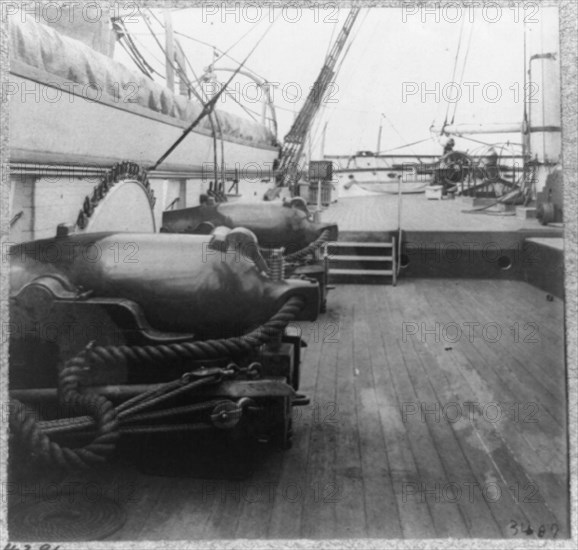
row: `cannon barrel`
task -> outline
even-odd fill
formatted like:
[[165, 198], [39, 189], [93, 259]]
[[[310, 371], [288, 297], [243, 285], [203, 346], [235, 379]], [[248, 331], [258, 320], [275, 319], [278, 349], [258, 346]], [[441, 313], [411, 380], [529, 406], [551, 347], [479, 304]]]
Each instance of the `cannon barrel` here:
[[287, 254], [303, 248], [318, 238], [324, 230], [330, 229], [330, 240], [337, 240], [338, 229], [336, 224], [314, 223], [303, 199], [296, 198], [287, 203], [222, 203], [215, 205], [207, 205], [163, 212], [162, 231], [173, 233], [197, 233], [210, 232], [213, 227], [224, 226], [231, 228], [244, 227], [255, 233], [261, 248], [270, 248], [285, 247]]
[[40, 278], [58, 278], [80, 295], [84, 293], [91, 298], [118, 298], [132, 300], [141, 307], [147, 320], [156, 330], [163, 331], [193, 333], [200, 337], [222, 337], [237, 335], [258, 325], [270, 318], [289, 297], [296, 295], [302, 296], [306, 304], [300, 318], [313, 320], [316, 316], [319, 293], [317, 284], [301, 280], [274, 281], [261, 269], [255, 255], [256, 240], [236, 241], [235, 246], [223, 241], [215, 246], [215, 235], [134, 234], [130, 233], [97, 233], [69, 235], [15, 245], [9, 251], [11, 267], [10, 272], [11, 297], [17, 300], [22, 289]]

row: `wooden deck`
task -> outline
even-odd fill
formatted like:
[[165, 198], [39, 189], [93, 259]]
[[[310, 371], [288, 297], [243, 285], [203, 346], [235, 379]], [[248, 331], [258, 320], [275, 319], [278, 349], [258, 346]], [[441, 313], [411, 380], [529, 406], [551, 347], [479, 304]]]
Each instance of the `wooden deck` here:
[[[112, 467], [90, 474], [107, 495], [119, 495], [129, 517], [123, 529], [112, 536], [112, 540], [272, 538], [415, 538], [460, 537], [532, 539], [568, 537], [568, 502], [563, 302], [546, 300], [545, 293], [519, 281], [401, 280], [398, 286], [341, 286], [330, 293], [328, 311], [317, 322], [299, 324], [308, 343], [303, 362], [301, 390], [312, 398], [310, 406], [295, 410], [294, 446], [290, 451], [264, 452], [257, 456], [251, 475], [242, 480], [196, 479], [194, 469], [186, 476], [167, 477], [146, 475], [122, 456]], [[145, 452], [164, 453], [163, 448], [150, 448]]]
[[[464, 197], [453, 200], [427, 200], [424, 194], [403, 195], [401, 209], [402, 228], [407, 231], [418, 230], [445, 231], [515, 231], [521, 229], [539, 228], [556, 232], [555, 228], [543, 228], [536, 219], [525, 219], [520, 216], [500, 216], [481, 213], [465, 213], [461, 211], [472, 209], [472, 200]], [[334, 222], [339, 224], [340, 232], [349, 231], [385, 231], [397, 229], [398, 223], [397, 195], [385, 194], [376, 196], [340, 199], [322, 211], [322, 222]]]

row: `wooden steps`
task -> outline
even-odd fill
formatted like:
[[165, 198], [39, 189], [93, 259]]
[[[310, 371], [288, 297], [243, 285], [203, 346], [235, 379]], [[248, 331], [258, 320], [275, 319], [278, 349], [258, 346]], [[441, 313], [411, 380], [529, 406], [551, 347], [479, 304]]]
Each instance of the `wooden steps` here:
[[395, 239], [390, 242], [335, 241], [327, 244], [327, 256], [329, 264], [329, 282], [347, 284], [396, 284]]

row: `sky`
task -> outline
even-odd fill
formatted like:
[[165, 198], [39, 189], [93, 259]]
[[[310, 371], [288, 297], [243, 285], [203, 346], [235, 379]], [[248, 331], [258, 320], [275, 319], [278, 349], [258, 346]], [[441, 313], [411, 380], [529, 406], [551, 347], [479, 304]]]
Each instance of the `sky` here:
[[[440, 146], [429, 129], [433, 122], [443, 123], [449, 105], [451, 118], [455, 106], [455, 123], [486, 122], [521, 122], [523, 114], [524, 36], [526, 32], [527, 51], [557, 50], [557, 9], [519, 2], [512, 8], [470, 9], [456, 2], [444, 8], [425, 12], [416, 5], [407, 3], [406, 8], [362, 8], [352, 30], [351, 45], [314, 125], [312, 143], [314, 154], [321, 154], [322, 128], [327, 124], [324, 154], [350, 154], [359, 150], [376, 150], [379, 129], [382, 125], [381, 152], [420, 140], [428, 141], [398, 152], [439, 153]], [[215, 1], [196, 8], [171, 10], [174, 30], [210, 44], [241, 61], [261, 39], [246, 64], [249, 69], [271, 82], [277, 82], [274, 92], [280, 139], [285, 135], [324, 63], [330, 44], [334, 41], [350, 10], [335, 3], [315, 4], [316, 8], [286, 8], [239, 3], [227, 8]], [[213, 59], [212, 48], [180, 36], [181, 45], [198, 75]], [[160, 50], [138, 17], [124, 20], [145, 54], [160, 58]], [[240, 76], [236, 96], [249, 108], [260, 113], [262, 104], [251, 102], [257, 90]], [[521, 141], [518, 134], [473, 137], [485, 141]], [[246, 115], [229, 97], [218, 108]], [[232, 61], [220, 58], [215, 67], [236, 68]], [[462, 149], [479, 147], [473, 142], [458, 142]], [[216, 71], [219, 81], [227, 80], [230, 73]], [[162, 28], [152, 19], [153, 27], [162, 38]], [[163, 21], [163, 10], [153, 11]]]

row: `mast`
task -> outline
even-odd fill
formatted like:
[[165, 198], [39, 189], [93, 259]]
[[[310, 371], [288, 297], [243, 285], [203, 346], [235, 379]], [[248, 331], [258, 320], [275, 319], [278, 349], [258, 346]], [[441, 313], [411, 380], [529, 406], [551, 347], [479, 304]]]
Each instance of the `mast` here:
[[524, 20], [523, 25], [523, 69], [524, 73], [523, 82], [523, 116], [522, 139], [523, 175], [526, 176], [526, 162], [531, 156], [531, 151], [528, 137], [529, 133], [528, 106], [527, 85], [528, 80], [527, 53], [527, 48], [526, 23]]
[[538, 26], [527, 33], [527, 91], [526, 96], [528, 125], [527, 126], [527, 148], [528, 160], [534, 174], [534, 189], [537, 196], [544, 189], [547, 177], [560, 162], [562, 152], [560, 103], [561, 99], [560, 89], [559, 38], [559, 24], [558, 15], [552, 10], [544, 10]]
[[379, 155], [379, 153], [381, 149], [382, 126], [383, 118], [383, 113], [380, 118], [380, 122], [378, 134], [376, 151], [376, 155]]
[[165, 34], [165, 46], [166, 58], [165, 62], [166, 72], [166, 86], [172, 91], [174, 91], [174, 76], [173, 61], [175, 57], [174, 50], [174, 39], [171, 13], [169, 8], [165, 6], [164, 12]]
[[440, 128], [432, 125], [432, 131], [437, 132], [438, 130], [443, 131], [443, 133], [459, 135], [468, 134], [489, 134], [512, 133], [522, 132], [523, 128], [523, 124], [520, 122], [508, 122], [504, 123], [470, 123], [448, 124]]

